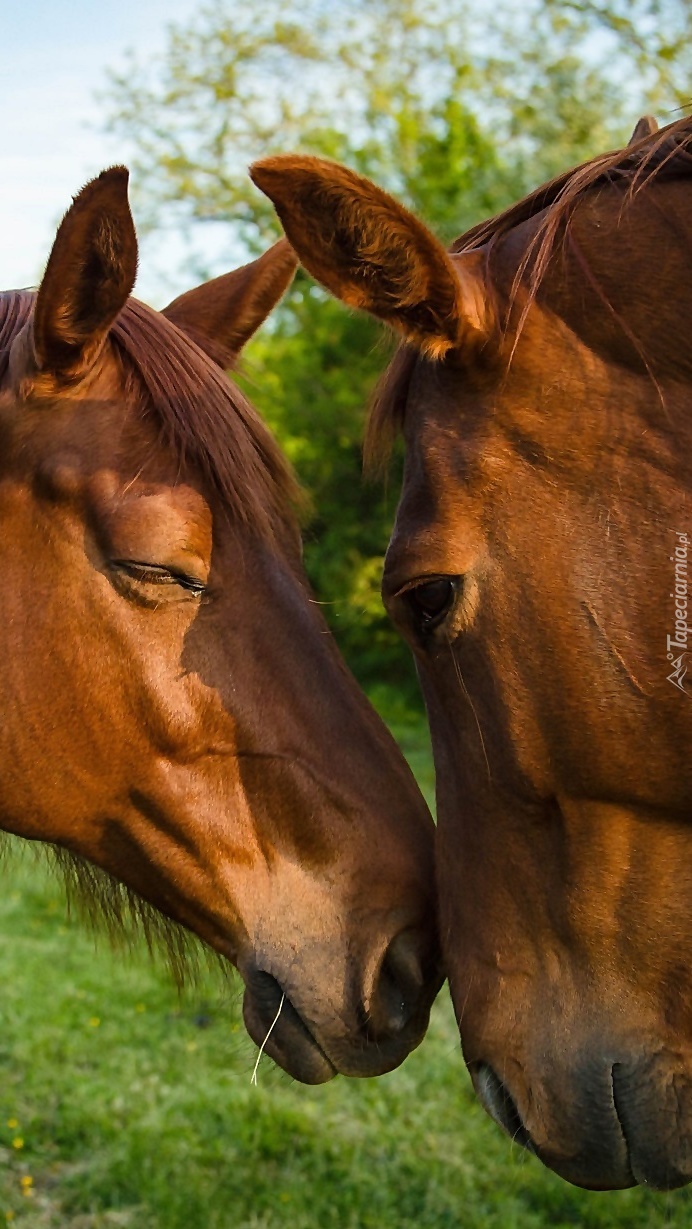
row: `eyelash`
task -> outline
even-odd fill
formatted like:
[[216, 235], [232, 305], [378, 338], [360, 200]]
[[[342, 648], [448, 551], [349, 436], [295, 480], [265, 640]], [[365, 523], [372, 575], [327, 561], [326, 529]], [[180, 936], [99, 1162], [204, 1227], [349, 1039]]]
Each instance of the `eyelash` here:
[[203, 596], [206, 590], [203, 583], [198, 580], [183, 573], [171, 570], [160, 565], [156, 565], [133, 560], [117, 559], [112, 561], [112, 567], [118, 570], [137, 582], [143, 584], [166, 585], [175, 584], [184, 589], [195, 596]]

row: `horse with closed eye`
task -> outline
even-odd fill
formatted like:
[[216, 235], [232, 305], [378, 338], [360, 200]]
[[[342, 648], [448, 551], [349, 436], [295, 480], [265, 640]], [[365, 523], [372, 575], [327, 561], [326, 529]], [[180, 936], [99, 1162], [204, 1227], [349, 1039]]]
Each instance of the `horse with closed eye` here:
[[285, 239], [248, 266], [191, 290], [159, 314], [131, 298], [138, 246], [127, 199], [127, 171], [112, 167], [82, 189], [61, 224], [39, 290], [0, 295], [0, 625], [1, 631], [0, 826], [9, 833], [54, 845], [72, 865], [98, 867], [103, 899], [118, 902], [125, 890], [139, 912], [148, 908], [192, 932], [240, 971], [245, 983], [245, 1020], [258, 1045], [275, 1020], [265, 1049], [298, 1080], [318, 1083], [336, 1074], [371, 1075], [392, 1069], [421, 1039], [439, 982], [434, 897], [432, 820], [402, 757], [339, 657], [304, 578], [295, 513], [296, 485], [276, 443], [225, 371], [289, 285], [297, 262]]

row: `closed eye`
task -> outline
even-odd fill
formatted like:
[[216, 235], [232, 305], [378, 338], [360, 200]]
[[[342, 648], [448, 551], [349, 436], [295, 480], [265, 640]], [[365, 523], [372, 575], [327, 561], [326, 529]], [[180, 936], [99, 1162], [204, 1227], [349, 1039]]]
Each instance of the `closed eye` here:
[[176, 569], [168, 568], [161, 565], [127, 559], [116, 559], [111, 561], [111, 567], [121, 575], [142, 585], [175, 585], [195, 596], [201, 596], [205, 593], [206, 587], [200, 580]]

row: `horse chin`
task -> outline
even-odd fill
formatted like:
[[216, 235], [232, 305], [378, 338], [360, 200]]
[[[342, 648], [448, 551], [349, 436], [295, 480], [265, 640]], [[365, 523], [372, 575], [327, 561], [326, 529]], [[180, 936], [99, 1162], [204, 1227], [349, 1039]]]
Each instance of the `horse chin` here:
[[256, 1045], [291, 1076], [302, 1083], [315, 1085], [327, 1082], [337, 1074], [336, 1068], [321, 1048], [289, 1000], [284, 996], [280, 1001], [280, 1009], [267, 1010], [268, 1002], [266, 996], [254, 994], [251, 989], [246, 989], [243, 1005], [244, 1022], [250, 1036]]

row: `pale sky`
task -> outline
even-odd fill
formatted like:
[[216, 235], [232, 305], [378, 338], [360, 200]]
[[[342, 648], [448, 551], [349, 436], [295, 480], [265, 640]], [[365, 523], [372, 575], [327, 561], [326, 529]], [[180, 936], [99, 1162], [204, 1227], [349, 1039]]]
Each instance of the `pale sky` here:
[[[120, 66], [125, 49], [134, 48], [140, 61], [164, 48], [167, 25], [187, 22], [202, 5], [196, 0], [95, 0], [0, 0], [1, 53], [0, 76], [3, 118], [0, 151], [0, 290], [34, 285], [39, 279], [60, 219], [81, 185], [108, 165], [127, 161], [127, 150], [116, 139], [99, 131], [106, 110], [93, 96], [106, 85], [105, 69]], [[142, 259], [136, 294], [158, 307], [188, 285], [176, 285], [174, 277], [164, 289], [152, 266]], [[174, 266], [179, 258], [177, 251], [169, 262]]]

